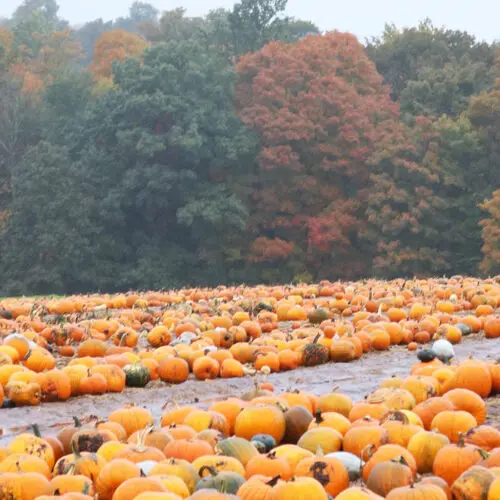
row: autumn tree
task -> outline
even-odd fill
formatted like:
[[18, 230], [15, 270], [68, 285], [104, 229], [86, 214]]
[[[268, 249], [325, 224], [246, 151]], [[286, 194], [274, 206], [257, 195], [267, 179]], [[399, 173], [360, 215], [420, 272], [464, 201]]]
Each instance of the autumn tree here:
[[398, 118], [397, 110], [373, 65], [353, 35], [331, 32], [324, 36], [310, 36], [294, 44], [270, 43], [258, 52], [244, 56], [237, 67], [240, 79], [237, 91], [237, 101], [242, 121], [259, 134], [261, 150], [255, 172], [248, 180], [251, 186], [251, 214], [249, 228], [255, 239], [249, 250], [247, 259], [289, 268], [281, 276], [292, 275], [311, 269], [316, 278], [327, 275], [355, 277], [370, 267], [370, 250], [363, 246], [359, 237], [364, 225], [364, 206], [370, 181], [370, 159], [375, 149], [376, 130], [381, 123], [392, 122]]
[[101, 35], [95, 44], [94, 53], [94, 58], [91, 66], [91, 70], [97, 78], [104, 78], [109, 79], [112, 75], [112, 66], [115, 61], [122, 62], [129, 57], [136, 57], [140, 55], [149, 44], [139, 36], [122, 30], [114, 30]]
[[482, 248], [484, 258], [481, 264], [481, 268], [484, 272], [491, 273], [500, 273], [500, 189], [494, 192], [491, 199], [483, 203], [481, 207], [487, 214], [487, 218], [481, 222], [483, 228], [482, 233], [484, 244]]

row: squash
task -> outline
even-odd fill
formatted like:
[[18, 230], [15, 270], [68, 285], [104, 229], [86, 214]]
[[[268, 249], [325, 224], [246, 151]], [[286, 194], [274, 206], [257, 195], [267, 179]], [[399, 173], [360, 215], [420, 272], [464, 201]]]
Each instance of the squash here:
[[436, 353], [431, 349], [423, 349], [418, 352], [417, 356], [420, 361], [424, 363], [430, 362], [434, 360], [436, 357]]
[[135, 364], [130, 364], [123, 367], [123, 370], [126, 376], [126, 385], [129, 387], [145, 387], [150, 380], [150, 373], [148, 368], [143, 365], [139, 363], [133, 363]]
[[321, 335], [322, 334], [318, 334], [314, 339], [312, 343], [309, 343], [305, 345], [302, 352], [303, 356], [303, 365], [307, 367], [314, 366], [328, 362], [330, 355], [329, 349], [325, 346], [317, 343]]
[[202, 478], [197, 484], [195, 490], [196, 491], [203, 489], [214, 489], [222, 493], [236, 494], [239, 489], [245, 482], [245, 478], [239, 474], [234, 472], [217, 472], [214, 468], [207, 466], [200, 467], [199, 475], [202, 476], [205, 471], [209, 471], [209, 475]]
[[259, 452], [254, 443], [242, 438], [234, 436], [229, 438], [224, 439], [218, 442], [215, 448], [216, 453], [219, 454], [236, 458], [245, 466], [252, 457], [258, 455]]

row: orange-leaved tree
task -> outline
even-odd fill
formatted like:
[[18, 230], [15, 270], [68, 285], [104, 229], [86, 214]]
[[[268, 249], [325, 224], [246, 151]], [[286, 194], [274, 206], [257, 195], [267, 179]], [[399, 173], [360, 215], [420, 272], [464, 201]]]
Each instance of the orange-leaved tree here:
[[480, 267], [483, 271], [493, 273], [500, 273], [500, 189], [494, 192], [492, 198], [481, 205], [481, 208], [489, 213], [489, 217], [480, 222], [483, 227], [482, 234], [484, 243], [482, 250], [484, 257]]
[[148, 42], [136, 34], [130, 33], [124, 30], [113, 30], [102, 34], [95, 42], [94, 53], [94, 59], [91, 65], [90, 69], [98, 79], [110, 79], [112, 76], [112, 66], [115, 61], [123, 62], [127, 57], [137, 57], [141, 55], [145, 48], [149, 46]]
[[391, 101], [388, 90], [361, 45], [353, 35], [332, 31], [326, 35], [310, 36], [293, 44], [273, 42], [257, 52], [243, 56], [238, 65], [237, 104], [242, 121], [257, 133], [261, 144], [256, 170], [251, 178], [250, 215], [249, 229], [253, 235], [247, 260], [274, 263], [281, 260], [281, 269], [293, 262], [295, 274], [311, 271], [312, 277], [333, 276], [352, 277], [367, 272], [371, 263], [369, 248], [364, 247], [359, 236], [365, 225], [365, 204], [371, 182], [369, 161], [376, 149], [377, 128], [386, 122], [392, 122], [400, 117], [398, 107]]

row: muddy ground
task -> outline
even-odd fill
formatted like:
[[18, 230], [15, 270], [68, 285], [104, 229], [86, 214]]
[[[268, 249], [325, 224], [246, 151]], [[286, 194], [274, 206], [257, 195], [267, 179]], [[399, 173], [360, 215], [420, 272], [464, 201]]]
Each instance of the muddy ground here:
[[[146, 389], [126, 389], [123, 393], [73, 398], [66, 402], [41, 404], [41, 406], [0, 410], [0, 424], [3, 434], [0, 438], [0, 446], [11, 440], [13, 435], [20, 433], [30, 424], [38, 423], [43, 433], [55, 433], [63, 425], [71, 423], [73, 415], [83, 419], [93, 415], [105, 417], [114, 410], [128, 403], [132, 403], [150, 409], [157, 420], [161, 415], [165, 404], [171, 407], [174, 401], [178, 404], [194, 404], [206, 406], [215, 400], [240, 395], [252, 389], [253, 385], [252, 377], [232, 379], [219, 379], [203, 382], [192, 379], [178, 386], [171, 386], [159, 381], [150, 383]], [[393, 375], [407, 376], [411, 366], [416, 360], [416, 353], [407, 351], [405, 347], [396, 347], [386, 352], [368, 354], [359, 360], [349, 363], [333, 363], [311, 368], [303, 368], [288, 372], [272, 374], [268, 377], [268, 381], [274, 384], [276, 393], [289, 389], [302, 389], [317, 394], [328, 392], [335, 386], [356, 400], [361, 399], [376, 388], [380, 381]], [[455, 346], [457, 359], [461, 360], [471, 356], [481, 359], [488, 360], [500, 358], [500, 339], [490, 340], [468, 337], [462, 344]], [[500, 427], [500, 396], [489, 400], [490, 413], [489, 419]]]

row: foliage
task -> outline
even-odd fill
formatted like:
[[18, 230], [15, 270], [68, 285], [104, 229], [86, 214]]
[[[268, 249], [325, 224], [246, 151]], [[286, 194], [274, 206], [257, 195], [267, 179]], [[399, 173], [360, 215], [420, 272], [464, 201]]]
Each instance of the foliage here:
[[390, 85], [393, 99], [400, 103], [402, 112], [413, 115], [434, 115], [439, 116], [443, 114], [457, 116], [467, 109], [469, 96], [491, 87], [493, 80], [491, 69], [495, 55], [495, 46], [478, 41], [468, 33], [436, 27], [429, 20], [425, 20], [416, 27], [399, 29], [392, 25], [387, 25], [381, 38], [371, 39], [367, 46], [368, 53], [375, 62], [378, 70], [384, 77], [385, 82]]
[[492, 198], [480, 206], [488, 213], [489, 217], [481, 222], [483, 229], [483, 235], [484, 243], [482, 250], [484, 254], [484, 258], [480, 266], [484, 271], [492, 273], [500, 273], [500, 190], [496, 190], [493, 194]]
[[121, 30], [113, 30], [115, 31], [105, 32], [99, 37], [95, 43], [93, 61], [91, 66], [91, 70], [97, 78], [111, 78], [112, 72], [112, 66], [115, 61], [122, 62], [129, 57], [138, 57], [144, 50], [148, 46], [147, 42], [137, 35]]

